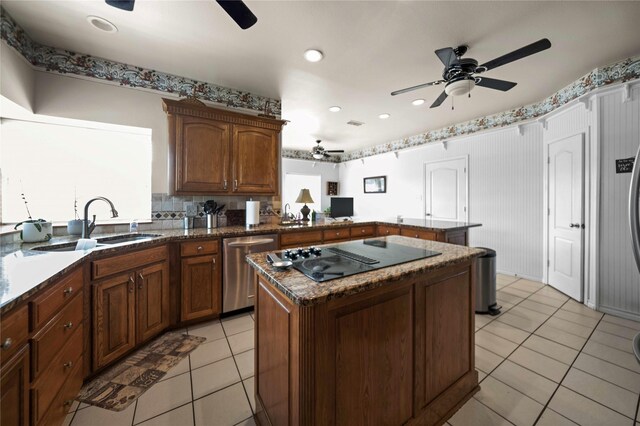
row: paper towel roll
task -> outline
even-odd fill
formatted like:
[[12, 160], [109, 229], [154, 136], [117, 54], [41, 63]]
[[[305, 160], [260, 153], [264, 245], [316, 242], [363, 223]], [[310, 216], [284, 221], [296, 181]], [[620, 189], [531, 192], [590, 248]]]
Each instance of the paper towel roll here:
[[246, 201], [246, 226], [251, 226], [260, 224], [260, 201]]

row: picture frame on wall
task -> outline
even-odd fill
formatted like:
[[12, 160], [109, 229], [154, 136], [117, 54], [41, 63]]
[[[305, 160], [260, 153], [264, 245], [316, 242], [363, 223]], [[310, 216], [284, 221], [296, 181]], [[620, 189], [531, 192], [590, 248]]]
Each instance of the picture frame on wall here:
[[338, 182], [327, 182], [327, 195], [330, 196], [337, 196], [338, 194]]
[[376, 176], [374, 177], [368, 177], [363, 179], [364, 187], [364, 193], [386, 193], [386, 176]]

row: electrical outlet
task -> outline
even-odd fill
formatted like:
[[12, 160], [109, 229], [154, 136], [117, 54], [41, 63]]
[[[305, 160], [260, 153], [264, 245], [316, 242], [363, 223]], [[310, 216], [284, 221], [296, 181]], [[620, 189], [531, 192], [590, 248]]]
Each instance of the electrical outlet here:
[[191, 217], [193, 217], [197, 215], [197, 204], [195, 203], [187, 203], [185, 207], [186, 207], [186, 216]]

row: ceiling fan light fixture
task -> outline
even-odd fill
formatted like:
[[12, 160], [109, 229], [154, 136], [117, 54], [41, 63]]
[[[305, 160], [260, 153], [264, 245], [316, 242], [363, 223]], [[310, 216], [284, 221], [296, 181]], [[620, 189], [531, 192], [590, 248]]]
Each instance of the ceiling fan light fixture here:
[[90, 15], [86, 19], [89, 24], [96, 29], [105, 32], [110, 33], [114, 33], [118, 31], [117, 27], [114, 24], [107, 20], [98, 16]]
[[386, 119], [390, 118], [390, 114], [386, 113], [382, 113], [384, 114], [380, 114], [379, 117], [381, 119]]
[[314, 159], [320, 160], [324, 158], [324, 154], [322, 153], [313, 153], [312, 155]]
[[304, 58], [308, 61], [313, 63], [318, 62], [322, 60], [324, 56], [322, 52], [320, 50], [314, 49], [309, 49], [304, 52]]
[[449, 96], [459, 96], [464, 95], [470, 92], [474, 88], [476, 84], [474, 79], [464, 79], [460, 80], [449, 82], [445, 87], [445, 93]]
[[417, 99], [413, 101], [412, 100], [412, 105], [417, 106], [419, 106], [425, 103], [425, 100], [423, 99]]
[[341, 111], [341, 107], [339, 106], [333, 106], [329, 108], [329, 111], [332, 112], [337, 112]]

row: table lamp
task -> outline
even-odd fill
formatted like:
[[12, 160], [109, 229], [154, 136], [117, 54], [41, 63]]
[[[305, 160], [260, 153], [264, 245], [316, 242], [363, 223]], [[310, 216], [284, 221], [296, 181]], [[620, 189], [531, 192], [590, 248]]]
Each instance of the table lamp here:
[[304, 205], [300, 211], [303, 216], [302, 221], [310, 221], [308, 216], [311, 210], [309, 208], [305, 203], [314, 203], [310, 193], [309, 189], [301, 189], [298, 197], [295, 203], [304, 203]]

